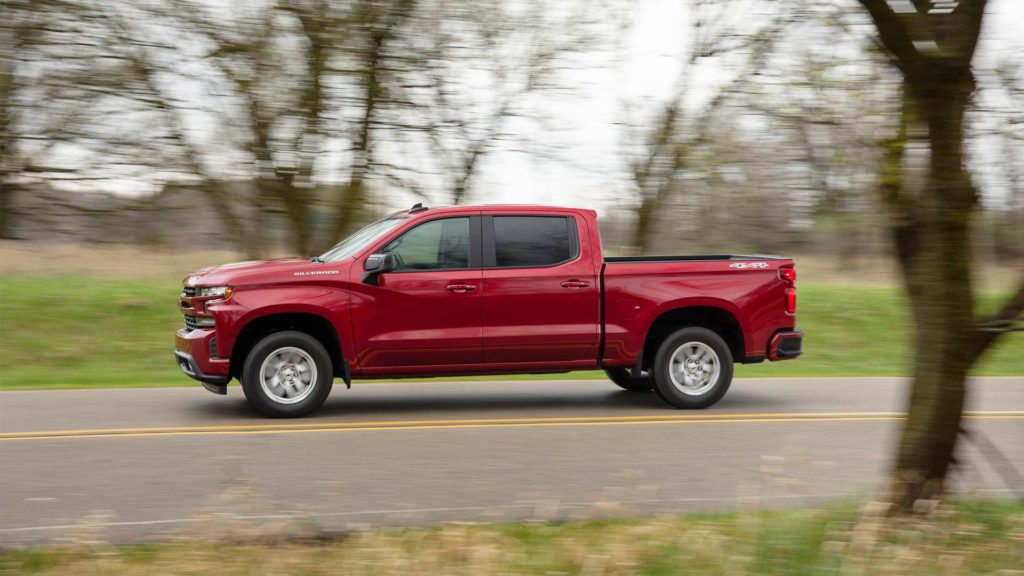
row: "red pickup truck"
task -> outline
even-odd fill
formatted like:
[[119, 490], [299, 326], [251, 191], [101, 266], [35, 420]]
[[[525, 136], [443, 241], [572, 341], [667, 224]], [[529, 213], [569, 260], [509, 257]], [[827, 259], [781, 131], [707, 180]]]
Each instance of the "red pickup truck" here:
[[319, 257], [236, 263], [203, 269], [185, 277], [180, 303], [185, 326], [176, 333], [176, 360], [183, 371], [213, 392], [224, 394], [229, 380], [238, 377], [248, 401], [264, 415], [282, 417], [306, 415], [324, 402], [336, 377], [350, 386], [353, 379], [485, 374], [552, 373], [603, 368], [614, 383], [629, 391], [654, 391], [669, 404], [682, 408], [704, 408], [723, 397], [733, 377], [733, 364], [794, 358], [801, 354], [802, 332], [795, 329], [796, 291], [794, 261], [781, 257], [717, 255], [687, 256], [604, 257], [594, 210], [530, 206], [466, 206], [432, 209], [418, 205], [366, 226]]

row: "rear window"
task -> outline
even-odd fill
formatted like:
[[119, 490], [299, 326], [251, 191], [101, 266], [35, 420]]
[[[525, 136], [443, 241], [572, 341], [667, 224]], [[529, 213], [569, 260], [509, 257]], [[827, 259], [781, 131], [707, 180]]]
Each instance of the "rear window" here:
[[493, 216], [496, 267], [532, 267], [553, 265], [571, 259], [574, 255], [573, 236], [567, 217], [529, 216]]

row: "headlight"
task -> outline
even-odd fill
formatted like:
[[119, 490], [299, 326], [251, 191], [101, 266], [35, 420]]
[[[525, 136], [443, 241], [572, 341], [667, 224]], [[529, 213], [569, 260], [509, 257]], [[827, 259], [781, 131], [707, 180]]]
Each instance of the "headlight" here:
[[218, 297], [221, 299], [225, 299], [229, 298], [232, 292], [232, 288], [228, 286], [222, 286], [218, 287], [207, 287], [199, 288], [197, 296], [202, 297]]

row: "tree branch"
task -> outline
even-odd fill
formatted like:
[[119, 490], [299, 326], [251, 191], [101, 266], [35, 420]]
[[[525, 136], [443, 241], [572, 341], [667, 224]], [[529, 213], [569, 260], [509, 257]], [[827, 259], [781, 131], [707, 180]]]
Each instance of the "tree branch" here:
[[917, 51], [914, 47], [912, 39], [902, 17], [893, 12], [886, 0], [858, 0], [867, 11], [878, 29], [880, 41], [890, 53], [894, 55], [904, 73], [908, 73], [907, 66], [915, 63], [915, 58]]
[[978, 323], [978, 336], [973, 352], [972, 361], [983, 353], [1004, 333], [1020, 329], [1015, 325], [1024, 318], [1024, 277], [1022, 277], [1014, 295], [1006, 301], [1000, 310], [994, 315]]

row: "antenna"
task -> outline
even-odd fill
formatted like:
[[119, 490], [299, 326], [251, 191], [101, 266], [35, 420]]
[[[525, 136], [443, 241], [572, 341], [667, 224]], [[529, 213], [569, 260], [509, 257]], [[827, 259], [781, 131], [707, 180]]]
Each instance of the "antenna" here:
[[409, 211], [409, 213], [415, 213], [423, 211], [428, 210], [428, 207], [422, 206], [424, 205], [421, 202], [415, 203]]

